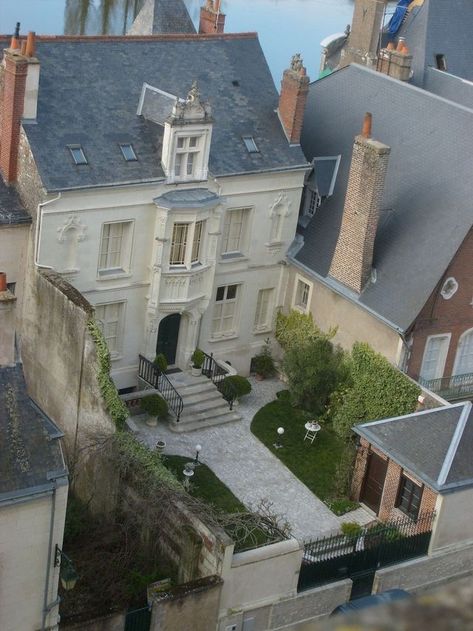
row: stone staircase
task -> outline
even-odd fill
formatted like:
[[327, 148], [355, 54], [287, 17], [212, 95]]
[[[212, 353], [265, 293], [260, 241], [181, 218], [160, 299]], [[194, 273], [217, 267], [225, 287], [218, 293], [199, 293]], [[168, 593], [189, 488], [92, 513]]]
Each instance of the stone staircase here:
[[209, 378], [203, 376], [195, 377], [186, 371], [167, 375], [170, 381], [183, 399], [184, 408], [178, 423], [174, 418], [170, 423], [170, 430], [177, 432], [187, 432], [208, 427], [241, 420], [240, 415], [234, 410], [229, 410], [229, 405]]

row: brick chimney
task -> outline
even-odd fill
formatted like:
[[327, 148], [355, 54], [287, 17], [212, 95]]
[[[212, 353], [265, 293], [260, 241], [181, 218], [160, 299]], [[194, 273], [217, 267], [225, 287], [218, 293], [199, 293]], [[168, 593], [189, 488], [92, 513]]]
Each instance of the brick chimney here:
[[396, 49], [391, 42], [384, 48], [380, 50], [378, 57], [377, 70], [394, 78], [404, 81], [408, 81], [411, 77], [411, 72], [413, 56], [409, 52], [409, 50], [405, 43], [403, 38], [400, 38]]
[[305, 108], [309, 89], [309, 78], [306, 73], [300, 54], [292, 56], [290, 68], [284, 71], [281, 86], [278, 111], [280, 119], [289, 142], [292, 144], [299, 144], [300, 140]]
[[17, 166], [21, 119], [27, 113], [30, 118], [35, 118], [39, 80], [39, 62], [34, 56], [34, 34], [30, 33], [26, 42], [21, 43], [19, 36], [19, 23], [17, 23], [16, 31], [11, 40], [10, 47], [4, 50], [4, 63], [2, 69], [3, 78], [0, 76], [0, 84], [2, 88], [0, 92], [0, 171], [6, 184], [15, 182], [17, 177]]
[[388, 0], [355, 0], [355, 4], [351, 29], [348, 39], [341, 53], [340, 67], [343, 67], [353, 62], [372, 67], [376, 67], [380, 35], [385, 6]]
[[6, 274], [0, 271], [0, 367], [12, 365], [15, 363], [15, 307], [16, 297], [8, 290]]
[[390, 151], [390, 147], [371, 138], [372, 115], [366, 113], [361, 134], [355, 137], [347, 190], [341, 226], [329, 273], [333, 278], [360, 294], [371, 276], [374, 242], [378, 223], [380, 207], [384, 190], [385, 179]]
[[207, 0], [205, 5], [200, 10], [199, 33], [200, 34], [223, 33], [225, 24], [225, 15], [220, 10], [221, 0]]

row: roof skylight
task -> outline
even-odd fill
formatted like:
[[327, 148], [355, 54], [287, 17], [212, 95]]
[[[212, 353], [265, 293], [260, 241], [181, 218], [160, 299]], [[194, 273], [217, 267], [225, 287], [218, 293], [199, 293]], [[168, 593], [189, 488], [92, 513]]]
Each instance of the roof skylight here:
[[88, 164], [88, 161], [81, 146], [79, 145], [70, 145], [68, 147], [75, 164], [78, 165]]
[[123, 156], [126, 161], [137, 161], [137, 157], [133, 148], [132, 144], [128, 143], [122, 143], [119, 145]]
[[257, 146], [253, 137], [251, 136], [243, 136], [242, 139], [248, 152], [251, 153], [259, 153], [259, 150]]

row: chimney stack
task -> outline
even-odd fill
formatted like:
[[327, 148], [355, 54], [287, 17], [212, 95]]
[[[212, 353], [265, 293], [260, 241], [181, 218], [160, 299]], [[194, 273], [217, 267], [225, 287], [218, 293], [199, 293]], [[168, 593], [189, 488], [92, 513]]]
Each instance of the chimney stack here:
[[292, 57], [290, 68], [284, 71], [281, 86], [281, 91], [279, 101], [278, 113], [288, 139], [289, 143], [294, 144], [299, 144], [300, 140], [305, 109], [309, 88], [309, 79], [300, 54], [296, 54]]
[[411, 72], [413, 56], [409, 53], [409, 49], [405, 43], [404, 38], [400, 38], [396, 49], [391, 41], [385, 48], [381, 49], [378, 57], [377, 70], [392, 77], [402, 81], [408, 81], [411, 77]]
[[10, 47], [4, 50], [4, 62], [0, 69], [3, 79], [0, 84], [0, 171], [6, 184], [14, 183], [17, 178], [17, 167], [21, 119], [23, 118], [35, 119], [36, 115], [39, 81], [39, 61], [34, 57], [35, 47], [35, 37], [33, 32], [29, 34], [26, 42], [21, 43], [19, 33], [19, 23], [17, 23], [15, 33], [12, 37]]
[[15, 362], [15, 307], [16, 297], [8, 290], [6, 274], [0, 271], [0, 367], [13, 365]]
[[221, 0], [207, 0], [205, 6], [201, 7], [200, 11], [199, 34], [223, 33], [225, 24], [225, 15], [220, 10]]
[[378, 49], [384, 12], [387, 0], [355, 0], [355, 4], [351, 29], [348, 39], [341, 53], [340, 68], [354, 62], [371, 67], [376, 67]]
[[371, 276], [374, 242], [376, 234], [390, 151], [390, 147], [371, 138], [372, 115], [366, 112], [361, 134], [355, 138], [341, 226], [329, 273], [332, 277], [359, 294], [361, 293]]

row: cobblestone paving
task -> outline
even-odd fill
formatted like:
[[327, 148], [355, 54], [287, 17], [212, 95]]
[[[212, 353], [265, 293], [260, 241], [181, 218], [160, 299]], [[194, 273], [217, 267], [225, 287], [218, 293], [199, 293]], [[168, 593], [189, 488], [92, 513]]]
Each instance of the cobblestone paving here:
[[356, 521], [363, 524], [374, 519], [361, 508], [340, 518], [336, 516], [267, 449], [251, 432], [250, 425], [255, 414], [261, 407], [275, 398], [275, 393], [284, 388], [284, 384], [275, 379], [258, 382], [251, 378], [252, 392], [239, 404], [238, 411], [242, 417], [241, 421], [180, 434], [171, 431], [164, 424], [154, 428], [148, 427], [138, 416], [133, 419], [139, 438], [152, 448], [159, 439], [166, 441], [165, 453], [188, 456], [191, 461], [195, 454], [195, 445], [200, 444], [202, 448], [200, 457], [247, 507], [255, 507], [261, 499], [268, 499], [273, 505], [273, 511], [290, 523], [294, 536], [301, 540], [313, 539], [337, 531], [342, 521]]

